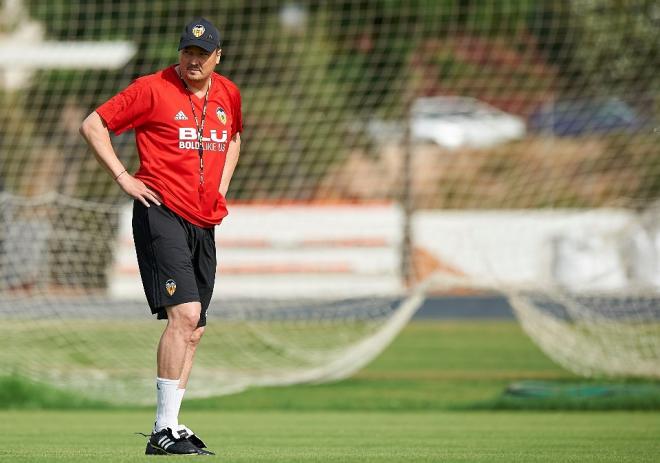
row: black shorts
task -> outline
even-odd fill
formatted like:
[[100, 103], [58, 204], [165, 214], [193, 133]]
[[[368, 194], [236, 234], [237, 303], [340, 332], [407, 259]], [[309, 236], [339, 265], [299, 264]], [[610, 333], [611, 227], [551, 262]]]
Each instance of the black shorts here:
[[133, 234], [140, 273], [146, 297], [152, 313], [159, 319], [167, 319], [166, 307], [188, 302], [201, 302], [201, 312], [198, 326], [206, 326], [206, 314], [214, 287], [216, 268], [215, 228], [203, 228], [190, 223], [163, 205], [159, 206], [152, 204], [148, 208], [135, 199], [133, 209]]

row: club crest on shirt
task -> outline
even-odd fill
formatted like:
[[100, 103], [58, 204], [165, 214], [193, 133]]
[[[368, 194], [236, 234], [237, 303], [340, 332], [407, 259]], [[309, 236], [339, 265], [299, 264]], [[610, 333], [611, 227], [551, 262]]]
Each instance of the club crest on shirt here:
[[165, 283], [165, 286], [167, 293], [171, 296], [175, 293], [176, 289], [176, 283], [174, 280], [170, 279]]
[[204, 34], [205, 30], [204, 26], [202, 25], [195, 25], [192, 30], [192, 34], [196, 37], [198, 38]]
[[219, 107], [218, 108], [216, 111], [217, 116], [222, 123], [225, 124], [226, 124], [227, 119], [226, 114], [223, 108]]

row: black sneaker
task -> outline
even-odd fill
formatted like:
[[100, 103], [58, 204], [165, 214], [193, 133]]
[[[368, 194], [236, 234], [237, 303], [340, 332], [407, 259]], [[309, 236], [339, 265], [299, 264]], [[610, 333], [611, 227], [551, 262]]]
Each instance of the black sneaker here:
[[196, 435], [188, 428], [184, 425], [179, 425], [177, 432], [181, 437], [186, 439], [192, 443], [197, 448], [200, 455], [216, 455], [206, 448], [206, 444]]
[[145, 452], [146, 455], [201, 455], [205, 454], [186, 437], [179, 434], [177, 431], [170, 428], [165, 429], [152, 433], [147, 444]]

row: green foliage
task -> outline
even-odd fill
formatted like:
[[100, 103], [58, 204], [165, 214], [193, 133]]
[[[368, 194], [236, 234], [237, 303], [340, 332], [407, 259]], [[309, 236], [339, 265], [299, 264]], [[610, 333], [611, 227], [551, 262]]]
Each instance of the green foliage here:
[[[176, 62], [176, 46], [183, 20], [201, 14], [216, 22], [224, 35], [221, 71], [239, 84], [244, 98], [245, 130], [241, 168], [237, 170], [231, 194], [242, 199], [288, 198], [313, 199], [326, 173], [349, 158], [351, 150], [368, 149], [368, 141], [356, 129], [372, 116], [401, 122], [411, 99], [423, 94], [470, 94], [501, 108], [523, 115], [550, 98], [611, 94], [625, 97], [653, 119], [660, 113], [660, 75], [653, 63], [660, 62], [657, 9], [653, 0], [608, 0], [567, 2], [523, 0], [482, 1], [472, 0], [340, 0], [332, 2], [296, 1], [309, 12], [308, 25], [302, 31], [288, 30], [279, 23], [280, 8], [287, 2], [235, 0], [212, 5], [201, 0], [133, 2], [86, 2], [25, 0], [31, 17], [42, 22], [49, 40], [86, 40], [121, 39], [135, 42], [139, 52], [126, 69], [114, 71], [43, 71], [26, 95], [48, 88], [41, 100], [9, 96], [1, 106], [15, 108], [12, 115], [3, 116], [0, 146], [8, 161], [0, 164], [0, 173], [7, 188], [25, 195], [34, 189], [16, 184], [9, 165], [30, 169], [47, 145], [62, 160], [90, 158], [82, 142], [57, 142], [64, 129], [56, 116], [45, 126], [39, 118], [41, 108], [63, 108], [72, 101], [89, 112], [135, 78]], [[78, 197], [115, 201], [120, 194], [100, 168], [73, 193]], [[122, 161], [136, 164], [135, 149], [129, 143], [121, 148]], [[649, 196], [657, 195], [659, 180], [644, 177], [644, 192]], [[99, 92], [81, 91], [88, 82], [99, 82]], [[460, 191], [445, 191], [438, 199], [460, 195]], [[636, 173], [641, 176], [658, 171], [654, 168]], [[43, 141], [38, 133], [56, 134]], [[634, 150], [632, 138], [623, 150]], [[32, 147], [16, 140], [33, 140]], [[4, 118], [22, 122], [20, 127]], [[473, 182], [488, 182], [476, 176]]]
[[658, 3], [654, 0], [594, 0], [589, 1], [572, 2], [572, 15], [580, 33], [574, 44], [575, 49], [574, 54], [575, 66], [580, 69], [583, 76], [588, 76], [589, 82], [600, 91], [610, 91], [618, 94], [631, 93], [638, 98], [660, 98], [660, 76], [657, 65], [660, 61], [660, 18], [657, 11]]
[[[551, 63], [557, 65], [564, 80], [564, 92], [571, 97], [576, 89], [580, 89], [583, 97], [611, 94], [624, 96], [643, 109], [648, 109], [647, 104], [660, 105], [660, 78], [657, 71], [657, 64], [660, 60], [660, 36], [658, 28], [660, 21], [657, 11], [657, 2], [653, 0], [594, 0], [567, 2], [545, 0], [540, 2], [528, 17], [528, 29], [538, 37], [539, 49]], [[660, 107], [656, 106], [653, 110], [657, 116]]]

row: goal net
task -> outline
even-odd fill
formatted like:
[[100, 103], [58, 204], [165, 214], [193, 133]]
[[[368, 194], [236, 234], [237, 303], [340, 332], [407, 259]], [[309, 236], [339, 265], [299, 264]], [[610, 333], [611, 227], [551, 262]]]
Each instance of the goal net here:
[[[651, 0], [497, 1], [416, 1], [344, 0], [331, 2], [259, 0], [212, 3], [197, 1], [1, 0], [0, 25], [0, 375], [17, 375], [75, 389], [93, 397], [126, 402], [152, 401], [155, 351], [162, 324], [150, 320], [135, 260], [130, 228], [130, 201], [99, 166], [77, 131], [85, 116], [137, 77], [176, 63], [178, 38], [184, 23], [201, 15], [216, 23], [223, 36], [223, 57], [218, 69], [241, 88], [245, 126], [241, 158], [228, 195], [230, 214], [217, 231], [219, 270], [207, 328], [192, 375], [192, 397], [232, 392], [251, 386], [335, 380], [354, 373], [384, 349], [430, 293], [496, 291], [507, 295], [525, 330], [549, 356], [571, 370], [586, 375], [660, 376], [660, 260], [657, 198], [660, 193], [658, 31], [660, 8]], [[132, 132], [111, 139], [121, 161], [133, 173], [138, 161]]]

